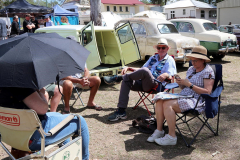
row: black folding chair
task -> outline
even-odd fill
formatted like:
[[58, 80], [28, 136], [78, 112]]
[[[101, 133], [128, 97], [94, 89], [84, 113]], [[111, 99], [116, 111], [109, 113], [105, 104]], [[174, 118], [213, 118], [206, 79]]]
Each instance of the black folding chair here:
[[[194, 109], [191, 109], [180, 114], [176, 114], [178, 118], [176, 120], [176, 127], [179, 133], [183, 139], [187, 147], [190, 147], [193, 143], [193, 142], [197, 137], [202, 130], [205, 125], [216, 137], [218, 135], [219, 121], [220, 108], [221, 100], [221, 93], [223, 89], [222, 72], [222, 65], [220, 64], [216, 64], [214, 65], [210, 65], [213, 69], [215, 73], [215, 79], [213, 88], [211, 94], [201, 94]], [[179, 125], [185, 123], [192, 134], [193, 138], [190, 143], [187, 143], [187, 142], [182, 133], [179, 127]], [[199, 119], [202, 124], [200, 128], [196, 134], [194, 135], [191, 130], [189, 126], [189, 122], [195, 118]], [[200, 114], [199, 113], [195, 108], [196, 108], [201, 97], [205, 99], [205, 104], [206, 108], [204, 113]], [[208, 124], [210, 118], [211, 119], [215, 117], [216, 116], [217, 116], [217, 120], [216, 129], [214, 130], [209, 123]], [[191, 118], [187, 119], [187, 116], [191, 116]], [[180, 122], [178, 124], [178, 121], [182, 121]]]
[[[76, 103], [78, 99], [80, 100], [83, 106], [84, 106], [84, 104], [81, 98], [81, 95], [84, 90], [84, 89], [73, 86], [73, 89], [72, 94], [70, 100], [74, 100], [74, 101], [70, 107], [73, 107], [75, 103]], [[62, 96], [62, 102], [64, 106], [65, 104]]]

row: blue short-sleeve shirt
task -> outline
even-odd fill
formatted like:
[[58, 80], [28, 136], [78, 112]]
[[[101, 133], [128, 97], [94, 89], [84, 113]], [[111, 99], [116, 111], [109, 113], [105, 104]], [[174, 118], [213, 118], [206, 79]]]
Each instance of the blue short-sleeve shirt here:
[[150, 57], [149, 60], [141, 67], [147, 67], [151, 71], [152, 75], [156, 69], [156, 68], [159, 64], [165, 60], [165, 64], [163, 66], [161, 70], [161, 74], [160, 75], [164, 73], [167, 73], [172, 76], [176, 74], [177, 72], [175, 60], [170, 56], [167, 53], [166, 55], [160, 62], [159, 59], [159, 55], [157, 54], [155, 55]]

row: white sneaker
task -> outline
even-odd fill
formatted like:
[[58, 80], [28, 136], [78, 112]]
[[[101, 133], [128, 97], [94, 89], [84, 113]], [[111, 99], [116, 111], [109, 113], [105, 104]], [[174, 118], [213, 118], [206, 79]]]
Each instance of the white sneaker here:
[[155, 139], [155, 142], [160, 145], [176, 145], [177, 141], [177, 137], [173, 137], [168, 134], [167, 134], [162, 138]]
[[148, 137], [147, 141], [149, 142], [153, 142], [156, 140], [154, 139], [160, 138], [164, 136], [164, 130], [160, 131], [156, 129], [153, 134], [149, 137]]

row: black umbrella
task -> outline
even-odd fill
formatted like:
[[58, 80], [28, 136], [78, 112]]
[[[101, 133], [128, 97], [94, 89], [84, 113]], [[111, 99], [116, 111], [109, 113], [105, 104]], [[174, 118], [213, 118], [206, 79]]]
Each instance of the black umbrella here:
[[26, 33], [19, 36], [12, 38], [6, 40], [0, 41], [0, 87], [12, 87], [29, 88], [33, 88], [40, 89], [46, 85], [55, 81], [58, 74], [60, 79], [68, 76], [73, 74], [83, 72], [87, 58], [90, 52], [82, 46], [73, 40], [64, 38], [60, 36], [56, 33], [46, 33], [40, 34]]

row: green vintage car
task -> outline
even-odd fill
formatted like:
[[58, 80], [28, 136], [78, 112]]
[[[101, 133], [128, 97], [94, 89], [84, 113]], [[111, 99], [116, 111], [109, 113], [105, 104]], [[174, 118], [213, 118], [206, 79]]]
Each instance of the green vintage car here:
[[225, 33], [218, 31], [217, 27], [210, 21], [203, 19], [187, 18], [183, 18], [181, 19], [174, 19], [170, 20], [176, 27], [178, 29], [179, 33], [185, 36], [196, 38], [200, 40], [200, 45], [201, 45], [207, 48], [208, 52], [208, 56], [212, 56], [213, 58], [220, 59], [224, 57], [228, 52], [237, 51], [237, 39], [235, 35], [231, 34]]
[[[87, 49], [91, 52], [87, 60], [87, 67], [90, 71], [91, 75], [95, 75], [100, 77], [112, 75], [116, 75], [121, 72], [121, 71], [126, 65], [141, 59], [140, 54], [136, 40], [134, 34], [131, 27], [129, 23], [126, 23], [119, 27], [114, 30], [113, 28], [97, 26], [94, 26], [92, 22], [88, 23], [90, 24], [84, 25], [70, 25], [54, 26], [37, 29], [34, 33], [48, 33], [55, 32], [64, 37], [70, 36], [74, 36], [77, 40], [81, 44]], [[71, 47], [70, 45], [65, 47]]]

